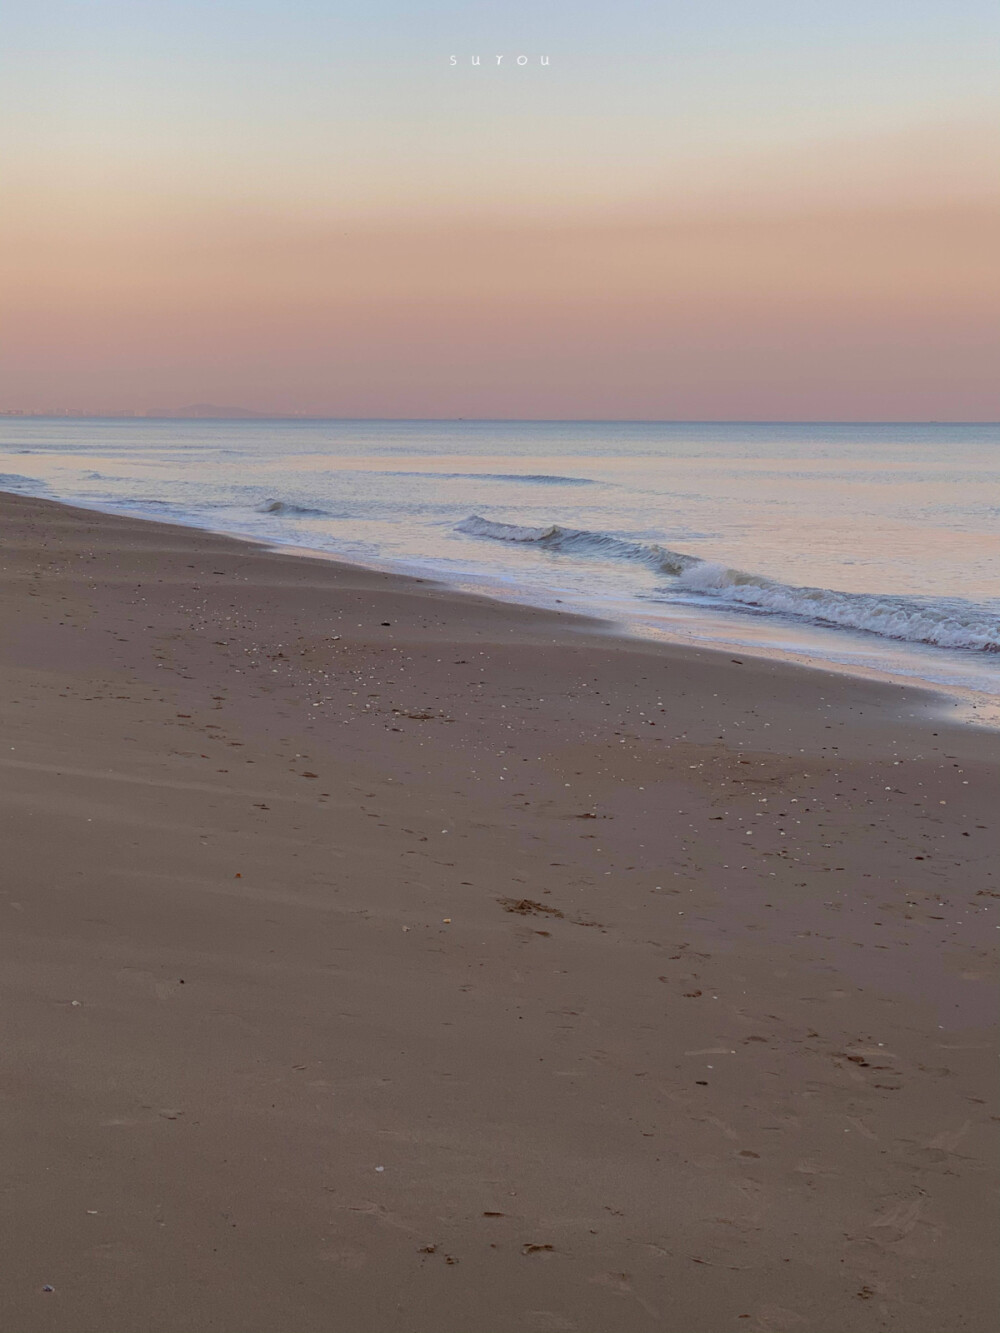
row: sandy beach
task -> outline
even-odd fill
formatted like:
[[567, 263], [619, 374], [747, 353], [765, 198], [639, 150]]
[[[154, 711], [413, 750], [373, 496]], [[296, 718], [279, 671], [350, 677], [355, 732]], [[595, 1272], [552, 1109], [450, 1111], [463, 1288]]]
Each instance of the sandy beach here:
[[725, 1333], [986, 1333], [995, 1326], [995, 948], [1000, 915], [997, 733], [957, 723], [929, 692], [771, 661], [623, 638], [592, 622], [466, 596], [435, 584], [284, 553], [203, 532], [0, 495], [0, 815], [3, 847], [4, 1261], [0, 1322], [6, 1333]]

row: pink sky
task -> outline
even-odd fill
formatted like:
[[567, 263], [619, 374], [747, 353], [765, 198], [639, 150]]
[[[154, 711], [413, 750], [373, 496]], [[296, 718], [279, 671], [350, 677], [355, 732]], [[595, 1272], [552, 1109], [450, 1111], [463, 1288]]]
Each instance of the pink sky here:
[[398, 91], [389, 69], [372, 71], [376, 92], [355, 81], [336, 110], [319, 111], [291, 78], [256, 101], [241, 84], [233, 105], [183, 97], [175, 86], [198, 62], [181, 47], [146, 82], [84, 84], [60, 101], [78, 66], [67, 64], [63, 82], [31, 56], [16, 100], [0, 234], [5, 340], [0, 409], [138, 411], [208, 401], [266, 411], [342, 416], [983, 420], [1000, 417], [994, 134], [981, 104], [880, 107], [873, 81], [866, 115], [832, 83], [821, 115], [803, 83], [784, 103], [804, 110], [790, 119], [765, 101], [781, 71], [743, 67], [747, 113], [692, 82], [673, 106], [649, 62], [634, 92], [620, 67], [604, 87], [592, 64], [586, 85], [554, 64], [550, 84], [494, 86], [487, 101], [467, 70], [452, 86], [443, 59]]

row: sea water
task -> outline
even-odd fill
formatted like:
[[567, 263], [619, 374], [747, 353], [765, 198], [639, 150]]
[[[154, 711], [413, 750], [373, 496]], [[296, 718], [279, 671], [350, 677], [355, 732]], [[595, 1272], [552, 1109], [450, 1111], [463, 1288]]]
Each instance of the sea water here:
[[441, 580], [491, 595], [595, 614], [640, 633], [773, 653], [1000, 695], [1000, 429], [990, 424], [707, 423], [0, 418], [0, 488], [100, 509], [186, 524]]

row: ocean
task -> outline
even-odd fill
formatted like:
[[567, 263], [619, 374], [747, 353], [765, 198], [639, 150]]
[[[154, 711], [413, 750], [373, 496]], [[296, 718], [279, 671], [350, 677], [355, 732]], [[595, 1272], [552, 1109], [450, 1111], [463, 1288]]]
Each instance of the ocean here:
[[0, 417], [0, 489], [203, 528], [441, 580], [489, 595], [596, 615], [636, 633], [898, 676], [1000, 696], [1000, 428], [975, 424], [709, 423], [273, 420], [185, 420]]

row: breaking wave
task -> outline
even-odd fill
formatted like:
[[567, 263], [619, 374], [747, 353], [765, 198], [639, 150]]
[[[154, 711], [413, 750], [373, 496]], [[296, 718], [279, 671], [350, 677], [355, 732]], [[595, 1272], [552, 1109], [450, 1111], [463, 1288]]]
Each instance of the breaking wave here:
[[674, 578], [672, 584], [656, 589], [667, 600], [706, 599], [723, 606], [804, 620], [818, 625], [873, 633], [885, 638], [955, 649], [1000, 653], [1000, 614], [957, 598], [936, 600], [887, 594], [854, 593], [789, 584], [737, 570], [656, 544], [630, 540], [610, 534], [554, 526], [532, 527], [496, 522], [473, 515], [458, 525], [458, 531], [474, 537], [536, 545], [543, 549], [570, 555], [626, 561]]
[[457, 530], [468, 535], [518, 543], [532, 543], [549, 550], [584, 556], [623, 560], [644, 565], [655, 572], [676, 575], [701, 562], [698, 558], [657, 545], [620, 538], [610, 534], [566, 528], [557, 525], [530, 527], [496, 522], [474, 515], [459, 524]]

